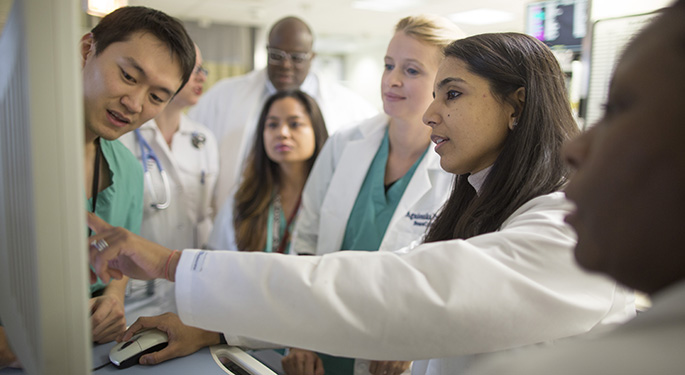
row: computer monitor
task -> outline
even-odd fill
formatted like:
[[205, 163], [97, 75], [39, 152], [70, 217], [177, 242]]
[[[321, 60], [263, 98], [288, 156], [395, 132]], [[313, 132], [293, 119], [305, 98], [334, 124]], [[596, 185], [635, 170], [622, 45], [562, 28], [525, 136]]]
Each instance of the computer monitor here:
[[588, 8], [588, 0], [550, 0], [533, 3], [527, 5], [526, 26], [526, 33], [535, 37], [542, 41], [549, 46], [568, 49], [576, 51], [580, 51], [582, 41], [586, 34], [587, 30]]
[[12, 349], [23, 365], [25, 374], [88, 374], [91, 370], [91, 340], [88, 307], [88, 279], [83, 167], [83, 101], [78, 57], [79, 17], [78, 2], [71, 0], [15, 0], [0, 36], [0, 316]]

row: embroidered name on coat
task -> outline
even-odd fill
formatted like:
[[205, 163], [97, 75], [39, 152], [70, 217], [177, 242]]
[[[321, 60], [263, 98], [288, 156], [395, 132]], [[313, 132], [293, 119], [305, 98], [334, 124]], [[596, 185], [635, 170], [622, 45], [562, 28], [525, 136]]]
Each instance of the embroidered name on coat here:
[[412, 221], [414, 226], [427, 226], [430, 221], [435, 217], [435, 214], [429, 213], [413, 213], [408, 211], [405, 216], [407, 218]]

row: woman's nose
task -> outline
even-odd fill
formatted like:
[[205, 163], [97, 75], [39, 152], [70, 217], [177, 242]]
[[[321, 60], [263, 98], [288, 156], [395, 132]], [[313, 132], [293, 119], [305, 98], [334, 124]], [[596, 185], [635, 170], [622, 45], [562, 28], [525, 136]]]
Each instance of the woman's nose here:
[[288, 125], [289, 124], [282, 124], [279, 128], [279, 129], [278, 133], [280, 137], [286, 138], [290, 136], [290, 129]]
[[390, 87], [400, 87], [402, 84], [401, 76], [398, 72], [398, 69], [393, 69], [392, 71], [388, 72], [387, 78], [387, 82]]
[[434, 109], [434, 107], [435, 99], [429, 106], [423, 115], [422, 120], [423, 121], [425, 125], [429, 126], [432, 128], [437, 125], [440, 119], [440, 117]]

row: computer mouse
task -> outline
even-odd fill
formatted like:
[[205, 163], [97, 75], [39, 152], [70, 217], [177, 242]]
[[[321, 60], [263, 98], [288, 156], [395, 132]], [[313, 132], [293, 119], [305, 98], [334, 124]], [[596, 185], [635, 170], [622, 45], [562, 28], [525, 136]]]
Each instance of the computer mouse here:
[[117, 344], [110, 350], [109, 359], [116, 367], [121, 369], [129, 367], [138, 363], [140, 357], [146, 354], [162, 350], [168, 345], [168, 337], [166, 333], [157, 329], [149, 329], [137, 333], [129, 340]]

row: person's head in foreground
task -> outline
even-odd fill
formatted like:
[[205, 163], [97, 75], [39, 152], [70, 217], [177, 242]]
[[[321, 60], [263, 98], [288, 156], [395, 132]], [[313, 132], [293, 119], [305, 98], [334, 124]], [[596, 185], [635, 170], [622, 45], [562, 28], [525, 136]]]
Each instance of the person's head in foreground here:
[[590, 270], [606, 273], [627, 286], [649, 293], [655, 293], [685, 278], [685, 252], [683, 248], [685, 220], [685, 148], [682, 141], [685, 137], [685, 24], [685, 1], [680, 0], [637, 36], [627, 48], [616, 68], [612, 79], [604, 117], [587, 132], [569, 144], [565, 151], [566, 161], [577, 170], [566, 190], [568, 196], [578, 207], [567, 219], [579, 235], [575, 255], [580, 265]]
[[[564, 76], [556, 59], [548, 47], [533, 37], [515, 32], [478, 35], [455, 41], [447, 47], [435, 80], [434, 100], [424, 115], [423, 121], [432, 128], [432, 139], [436, 144], [435, 151], [440, 155], [442, 168], [458, 176], [450, 198], [431, 226], [426, 241], [431, 242], [456, 238], [466, 238], [497, 230], [514, 211], [532, 198], [559, 190], [567, 181], [568, 169], [563, 163], [560, 150], [564, 142], [577, 134], [579, 130], [572, 116], [566, 93]], [[477, 192], [467, 180], [469, 175], [488, 174]]]
[[627, 46], [614, 71], [603, 118], [582, 135], [567, 144], [563, 153], [567, 162], [576, 169], [566, 188], [567, 196], [578, 206], [566, 219], [579, 235], [574, 257], [582, 267], [609, 275], [621, 283], [652, 294], [653, 307], [626, 324], [603, 334], [561, 342], [554, 346], [507, 353], [479, 364], [468, 371], [469, 375], [530, 374], [681, 374], [685, 364], [682, 353], [685, 334], [683, 301], [685, 272], [685, 253], [683, 249], [683, 236], [685, 201], [685, 150], [681, 141], [685, 136], [685, 69], [685, 0], [680, 0], [660, 14]]
[[122, 7], [105, 16], [92, 31], [81, 38], [80, 50], [82, 61], [84, 96], [84, 112], [87, 138], [99, 136], [109, 140], [117, 139], [122, 135], [137, 128], [160, 113], [173, 97], [187, 82], [195, 66], [195, 47], [182, 24], [176, 19], [156, 10], [144, 7]]

